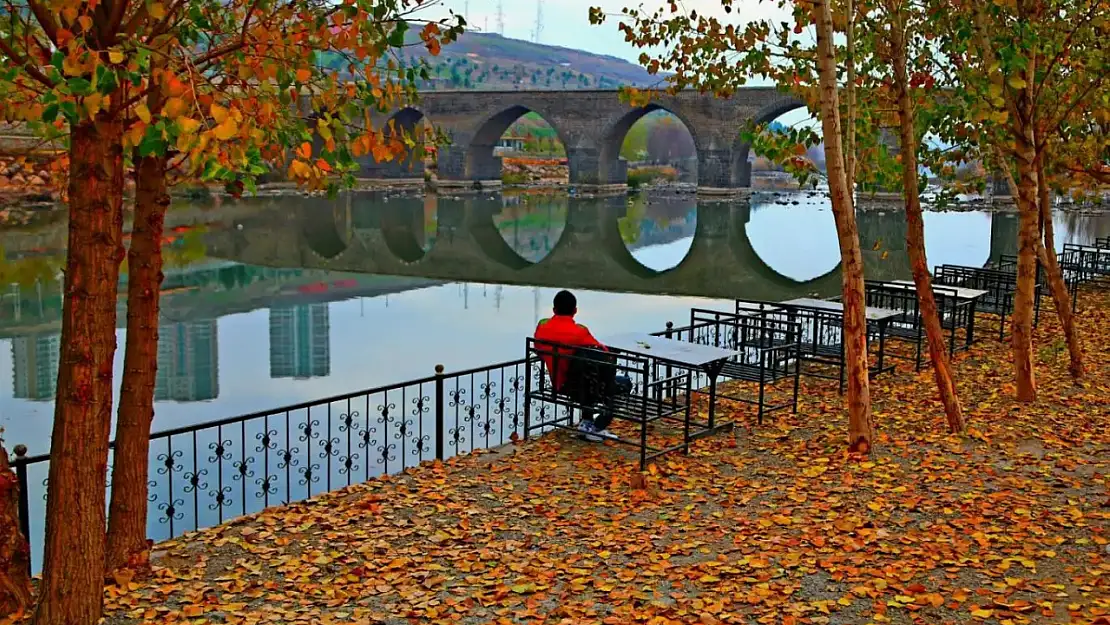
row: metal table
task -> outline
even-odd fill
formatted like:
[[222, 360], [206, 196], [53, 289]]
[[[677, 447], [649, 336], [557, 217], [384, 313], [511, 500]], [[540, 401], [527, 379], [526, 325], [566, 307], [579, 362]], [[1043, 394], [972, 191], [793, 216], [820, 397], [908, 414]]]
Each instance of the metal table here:
[[[879, 331], [879, 343], [878, 360], [875, 371], [877, 373], [885, 372], [884, 363], [886, 328], [891, 319], [898, 317], [901, 313], [895, 310], [873, 307], [865, 307], [865, 317], [868, 322], [874, 322]], [[843, 315], [843, 303], [838, 301], [823, 300], [812, 298], [798, 298], [782, 302], [781, 305], [803, 308], [808, 308], [833, 312], [837, 312]]]
[[[978, 299], [987, 293], [987, 290], [972, 289], [963, 287], [943, 285], [935, 285], [934, 291], [938, 288], [945, 292], [952, 293], [958, 301], [970, 302], [970, 307], [966, 329], [965, 345], [969, 348], [972, 344], [974, 336], [975, 314]], [[905, 280], [895, 280], [882, 283], [892, 287], [898, 287], [908, 290], [916, 290], [916, 285], [913, 281]]]
[[705, 372], [710, 381], [708, 425], [708, 430], [713, 431], [715, 427], [716, 380], [727, 361], [740, 353], [734, 350], [655, 336], [647, 333], [625, 333], [600, 339], [604, 345], [618, 350], [643, 356], [689, 369], [699, 369]]

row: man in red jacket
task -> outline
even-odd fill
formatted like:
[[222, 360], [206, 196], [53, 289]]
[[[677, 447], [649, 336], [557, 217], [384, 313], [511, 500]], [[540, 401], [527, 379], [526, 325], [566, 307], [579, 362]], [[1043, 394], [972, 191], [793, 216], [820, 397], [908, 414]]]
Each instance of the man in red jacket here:
[[[555, 295], [553, 306], [554, 316], [540, 321], [535, 330], [534, 337], [539, 340], [579, 348], [594, 348], [607, 351], [606, 347], [593, 336], [587, 327], [576, 322], [574, 318], [577, 312], [577, 304], [575, 296], [567, 290], [562, 290]], [[571, 370], [572, 361], [578, 362], [578, 358], [555, 358], [553, 353], [542, 357], [556, 393], [561, 391], [575, 372]], [[592, 414], [585, 412], [579, 424], [579, 430], [587, 440], [598, 441], [605, 437], [613, 437], [607, 429], [613, 418], [609, 413]], [[615, 376], [614, 387], [616, 394], [628, 394], [632, 387], [631, 380], [625, 376]], [[560, 354], [570, 354], [570, 351], [558, 350]]]

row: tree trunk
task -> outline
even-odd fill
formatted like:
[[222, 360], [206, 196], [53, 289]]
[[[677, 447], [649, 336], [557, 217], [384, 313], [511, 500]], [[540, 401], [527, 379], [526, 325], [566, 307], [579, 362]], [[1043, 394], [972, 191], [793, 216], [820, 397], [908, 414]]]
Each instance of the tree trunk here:
[[170, 203], [166, 182], [166, 159], [162, 156], [141, 157], [135, 154], [136, 188], [134, 223], [128, 257], [127, 325], [123, 376], [118, 410], [106, 558], [106, 573], [125, 567], [135, 570], [147, 568], [149, 552], [146, 533], [148, 492], [149, 438], [154, 413], [153, 400], [157, 366], [160, 285], [163, 279], [161, 242], [166, 211]]
[[35, 625], [95, 625], [102, 613], [105, 536], [105, 493], [113, 394], [113, 360], [116, 347], [116, 301], [120, 263], [122, 259], [122, 193], [123, 187], [122, 124], [114, 115], [103, 111], [93, 120], [82, 121], [70, 129], [70, 149], [68, 249], [65, 270], [60, 359], [48, 481], [43, 578], [39, 590], [39, 602], [34, 621]]
[[29, 545], [26, 537], [22, 535], [19, 519], [19, 482], [14, 472], [10, 469], [7, 452], [0, 443], [0, 620], [9, 617], [17, 621], [32, 604], [32, 587], [30, 579]]
[[854, 10], [854, 0], [847, 0], [846, 13], [846, 90], [846, 104], [845, 159], [845, 171], [846, 185], [850, 194], [854, 197], [857, 159], [856, 150], [856, 96], [855, 73]]
[[1069, 372], [1074, 379], [1081, 379], [1084, 374], [1084, 358], [1081, 343], [1075, 323], [1071, 302], [1058, 260], [1054, 245], [1054, 229], [1051, 212], [1051, 203], [1050, 192], [1044, 170], [1045, 155], [1043, 149], [1037, 161], [1037, 176], [1039, 203], [1039, 214], [1043, 237], [1043, 245], [1038, 245], [1038, 257], [1051, 290], [1056, 310], [1064, 332], [1069, 352]]
[[1037, 205], [1036, 155], [1031, 131], [1025, 131], [1017, 140], [1018, 196], [1019, 220], [1017, 281], [1012, 320], [1012, 345], [1018, 401], [1031, 402], [1036, 400], [1036, 385], [1033, 364], [1032, 333], [1033, 310], [1035, 298], [1037, 263], [1036, 249], [1039, 237], [1039, 213]]
[[847, 395], [849, 415], [849, 450], [869, 453], [873, 446], [873, 433], [869, 389], [864, 280], [862, 270], [862, 259], [852, 195], [848, 188], [842, 146], [835, 57], [832, 44], [833, 32], [832, 18], [828, 0], [820, 0], [814, 6], [814, 16], [817, 27], [817, 45], [821, 103], [821, 113], [829, 188], [841, 255], [842, 275], [843, 331], [848, 389]]
[[939, 394], [944, 406], [949, 432], [961, 432], [965, 428], [962, 410], [952, 376], [944, 334], [940, 321], [925, 252], [923, 214], [919, 196], [916, 153], [915, 114], [909, 91], [905, 36], [900, 23], [894, 23], [891, 29], [891, 42], [895, 89], [897, 100], [900, 130], [903, 190], [907, 225], [907, 247], [921, 315]]

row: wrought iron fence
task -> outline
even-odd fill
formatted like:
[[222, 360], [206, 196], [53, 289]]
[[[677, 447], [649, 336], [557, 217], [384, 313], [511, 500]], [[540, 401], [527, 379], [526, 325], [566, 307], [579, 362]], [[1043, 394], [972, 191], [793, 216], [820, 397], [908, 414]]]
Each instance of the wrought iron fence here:
[[[275, 505], [298, 501], [384, 474], [400, 472], [425, 460], [440, 459], [509, 442], [514, 434], [523, 435], [525, 360], [519, 359], [448, 374], [438, 365], [434, 376], [216, 421], [153, 433], [150, 439], [148, 537], [164, 540]], [[43, 542], [49, 455], [28, 457], [24, 446], [18, 445], [12, 465], [20, 484], [20, 519], [23, 532], [32, 545], [32, 561], [37, 563]]]

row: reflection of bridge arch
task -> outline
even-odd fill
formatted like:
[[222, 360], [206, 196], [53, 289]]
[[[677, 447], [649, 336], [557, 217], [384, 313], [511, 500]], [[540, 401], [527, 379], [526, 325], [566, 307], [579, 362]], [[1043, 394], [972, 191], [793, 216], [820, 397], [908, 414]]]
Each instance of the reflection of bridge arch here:
[[303, 198], [302, 210], [298, 211], [297, 222], [303, 233], [305, 243], [309, 250], [325, 261], [335, 259], [348, 249], [347, 229], [343, 227], [336, 227], [340, 222], [345, 220], [345, 209], [331, 201], [317, 197]]
[[[261, 215], [238, 232], [218, 231], [211, 234], [209, 253], [245, 263], [276, 266], [299, 266], [330, 270], [504, 284], [561, 286], [571, 288], [732, 298], [737, 297], [777, 299], [809, 294], [833, 294], [840, 288], [838, 268], [811, 280], [799, 281], [780, 275], [755, 254], [746, 233], [749, 211], [747, 203], [703, 205], [697, 208], [697, 223], [689, 253], [676, 267], [658, 272], [638, 262], [620, 236], [618, 221], [627, 208], [621, 197], [603, 201], [571, 199], [565, 232], [547, 257], [534, 264], [521, 257], [504, 240], [491, 219], [501, 208], [499, 200], [439, 200], [434, 243], [425, 253], [421, 200], [390, 200], [388, 208], [375, 201], [357, 200], [343, 206], [330, 225], [334, 232], [324, 237], [325, 225], [303, 226], [315, 220], [304, 215], [309, 207], [286, 208], [301, 215], [292, 220], [275, 215]], [[299, 250], [347, 240], [347, 248], [339, 255], [305, 254]], [[894, 277], [897, 263], [880, 263], [868, 277]], [[900, 214], [890, 214], [887, 219], [903, 220]], [[315, 209], [314, 218], [326, 214]]]

